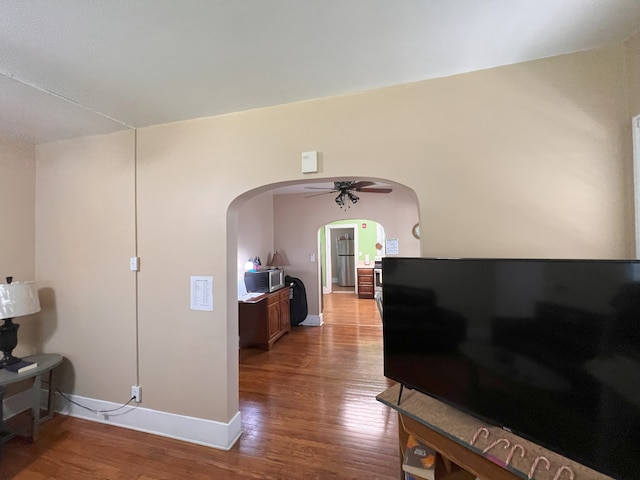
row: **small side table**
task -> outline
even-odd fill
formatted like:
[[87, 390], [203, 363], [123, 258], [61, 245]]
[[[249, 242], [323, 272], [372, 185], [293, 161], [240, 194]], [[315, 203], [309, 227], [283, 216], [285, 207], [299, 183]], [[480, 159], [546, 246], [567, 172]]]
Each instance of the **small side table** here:
[[[15, 436], [21, 433], [20, 431], [10, 431], [5, 428], [5, 423], [3, 419], [3, 401], [7, 385], [30, 379], [33, 379], [31, 390], [32, 402], [31, 409], [32, 413], [31, 436], [31, 440], [34, 442], [38, 434], [39, 425], [44, 421], [52, 417], [52, 393], [53, 388], [52, 383], [53, 369], [59, 365], [64, 358], [58, 354], [41, 354], [23, 358], [25, 360], [38, 363], [37, 367], [19, 374], [0, 369], [0, 455], [2, 451], [2, 445]], [[40, 409], [42, 392], [41, 390], [42, 378], [43, 374], [48, 374], [48, 388], [47, 407], [45, 415], [41, 417], [41, 413]]]

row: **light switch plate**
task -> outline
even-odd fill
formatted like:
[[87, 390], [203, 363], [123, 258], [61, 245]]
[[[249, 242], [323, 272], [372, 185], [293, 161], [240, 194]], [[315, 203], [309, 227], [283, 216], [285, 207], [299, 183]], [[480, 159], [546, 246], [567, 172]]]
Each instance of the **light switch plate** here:
[[139, 271], [139, 262], [140, 258], [138, 257], [131, 257], [130, 260], [130, 270], [133, 271]]

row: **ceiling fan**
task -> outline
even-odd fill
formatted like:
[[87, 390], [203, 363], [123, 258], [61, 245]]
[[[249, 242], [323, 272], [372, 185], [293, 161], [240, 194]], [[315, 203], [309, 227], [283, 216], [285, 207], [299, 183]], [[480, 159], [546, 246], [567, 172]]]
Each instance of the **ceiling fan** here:
[[359, 198], [354, 192], [379, 193], [389, 193], [393, 190], [388, 187], [372, 187], [376, 183], [369, 181], [335, 181], [333, 189], [321, 187], [305, 187], [311, 189], [316, 189], [329, 190], [327, 191], [307, 196], [306, 198], [332, 193], [338, 193], [335, 199], [336, 204], [342, 209], [350, 208], [350, 204], [345, 200], [349, 200], [354, 204], [358, 202]]

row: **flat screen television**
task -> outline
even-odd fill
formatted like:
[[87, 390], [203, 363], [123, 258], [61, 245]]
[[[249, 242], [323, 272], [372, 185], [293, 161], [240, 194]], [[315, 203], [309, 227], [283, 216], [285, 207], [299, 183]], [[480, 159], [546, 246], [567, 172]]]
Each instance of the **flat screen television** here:
[[621, 479], [640, 479], [640, 262], [633, 260], [450, 259], [385, 257], [383, 261], [383, 312], [384, 374], [393, 380], [445, 402], [490, 424], [498, 426], [600, 472]]

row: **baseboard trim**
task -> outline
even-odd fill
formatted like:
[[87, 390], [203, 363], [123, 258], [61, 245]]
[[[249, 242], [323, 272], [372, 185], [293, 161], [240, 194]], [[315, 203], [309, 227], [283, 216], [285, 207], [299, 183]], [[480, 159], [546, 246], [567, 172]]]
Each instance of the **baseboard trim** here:
[[[100, 423], [112, 425], [153, 434], [223, 450], [230, 450], [241, 435], [241, 412], [237, 412], [231, 420], [227, 423], [220, 422], [148, 409], [137, 406], [128, 406], [112, 413], [97, 414], [72, 403], [57, 395], [56, 400], [56, 409], [59, 413]], [[105, 411], [117, 408], [120, 404], [74, 395], [64, 394], [70, 399], [93, 410]]]
[[307, 316], [304, 321], [303, 321], [298, 325], [307, 326], [319, 326], [323, 325], [322, 313], [318, 315], [307, 315]]

